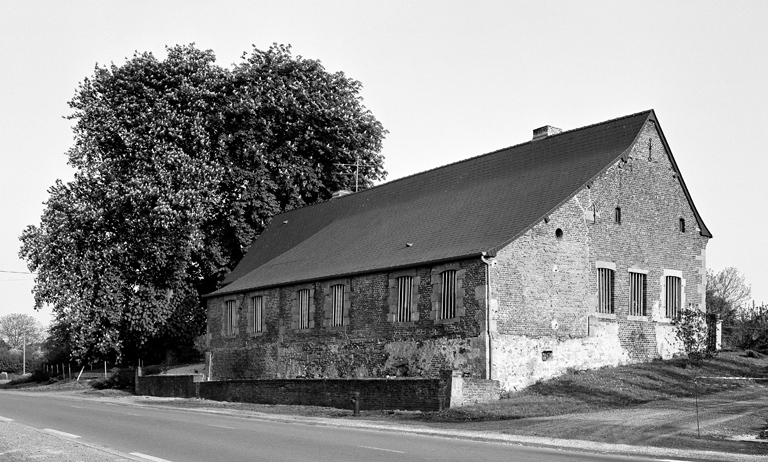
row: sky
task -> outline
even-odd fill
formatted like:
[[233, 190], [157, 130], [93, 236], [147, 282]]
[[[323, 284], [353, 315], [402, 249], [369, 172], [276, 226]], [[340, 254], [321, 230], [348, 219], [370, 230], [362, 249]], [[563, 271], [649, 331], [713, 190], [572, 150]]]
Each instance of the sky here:
[[163, 59], [166, 46], [195, 43], [198, 48], [214, 50], [219, 66], [230, 67], [254, 46], [264, 50], [273, 43], [292, 44], [293, 54], [320, 60], [329, 72], [341, 71], [362, 83], [364, 103], [389, 131], [383, 149], [388, 181], [530, 140], [533, 128], [550, 125], [568, 130], [653, 108], [699, 212], [714, 237], [707, 246], [707, 266], [716, 271], [732, 265], [745, 275], [757, 303], [768, 302], [768, 251], [761, 233], [768, 225], [764, 202], [768, 195], [768, 85], [768, 1], [402, 1], [133, 1], [129, 2], [0, 0], [0, 288], [4, 296], [0, 316], [14, 312], [29, 313], [48, 324], [51, 310], [33, 311], [33, 277], [19, 257], [19, 236], [26, 226], [39, 223], [49, 187], [58, 179], [69, 181], [74, 175], [65, 155], [73, 140], [69, 104], [80, 82], [100, 66], [123, 63], [135, 53], [148, 51]]

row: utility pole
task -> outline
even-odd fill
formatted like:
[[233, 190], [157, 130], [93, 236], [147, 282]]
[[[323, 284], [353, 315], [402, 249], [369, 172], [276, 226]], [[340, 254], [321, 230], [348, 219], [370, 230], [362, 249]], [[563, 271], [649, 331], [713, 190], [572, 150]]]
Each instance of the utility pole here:
[[23, 349], [22, 347], [23, 353], [23, 375], [27, 374], [26, 373], [26, 333], [23, 333]]

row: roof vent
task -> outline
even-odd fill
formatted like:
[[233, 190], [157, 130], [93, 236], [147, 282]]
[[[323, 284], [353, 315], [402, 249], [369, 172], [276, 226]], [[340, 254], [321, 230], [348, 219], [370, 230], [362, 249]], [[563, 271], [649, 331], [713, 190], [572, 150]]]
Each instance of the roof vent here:
[[561, 128], [557, 128], [552, 126], [547, 125], [533, 130], [533, 141], [545, 138], [562, 132]]
[[351, 194], [351, 191], [347, 190], [339, 190], [332, 193], [332, 198], [337, 198]]

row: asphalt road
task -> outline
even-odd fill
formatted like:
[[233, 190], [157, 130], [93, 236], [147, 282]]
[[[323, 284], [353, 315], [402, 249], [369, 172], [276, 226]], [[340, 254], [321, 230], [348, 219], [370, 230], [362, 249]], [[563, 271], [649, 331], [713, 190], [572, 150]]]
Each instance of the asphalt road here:
[[0, 392], [0, 420], [10, 419], [49, 432], [151, 461], [195, 462], [228, 461], [456, 461], [532, 461], [648, 461], [653, 459], [595, 454], [418, 435], [358, 428], [344, 428], [195, 412], [186, 410], [106, 403], [96, 401], [9, 392]]

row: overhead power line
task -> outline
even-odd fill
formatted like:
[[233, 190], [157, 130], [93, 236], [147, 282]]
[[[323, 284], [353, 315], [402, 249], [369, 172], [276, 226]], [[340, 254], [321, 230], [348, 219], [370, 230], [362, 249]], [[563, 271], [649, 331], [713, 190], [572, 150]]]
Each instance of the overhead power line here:
[[10, 271], [4, 270], [0, 270], [0, 273], [4, 273], [21, 274], [35, 274], [37, 273], [28, 272]]

